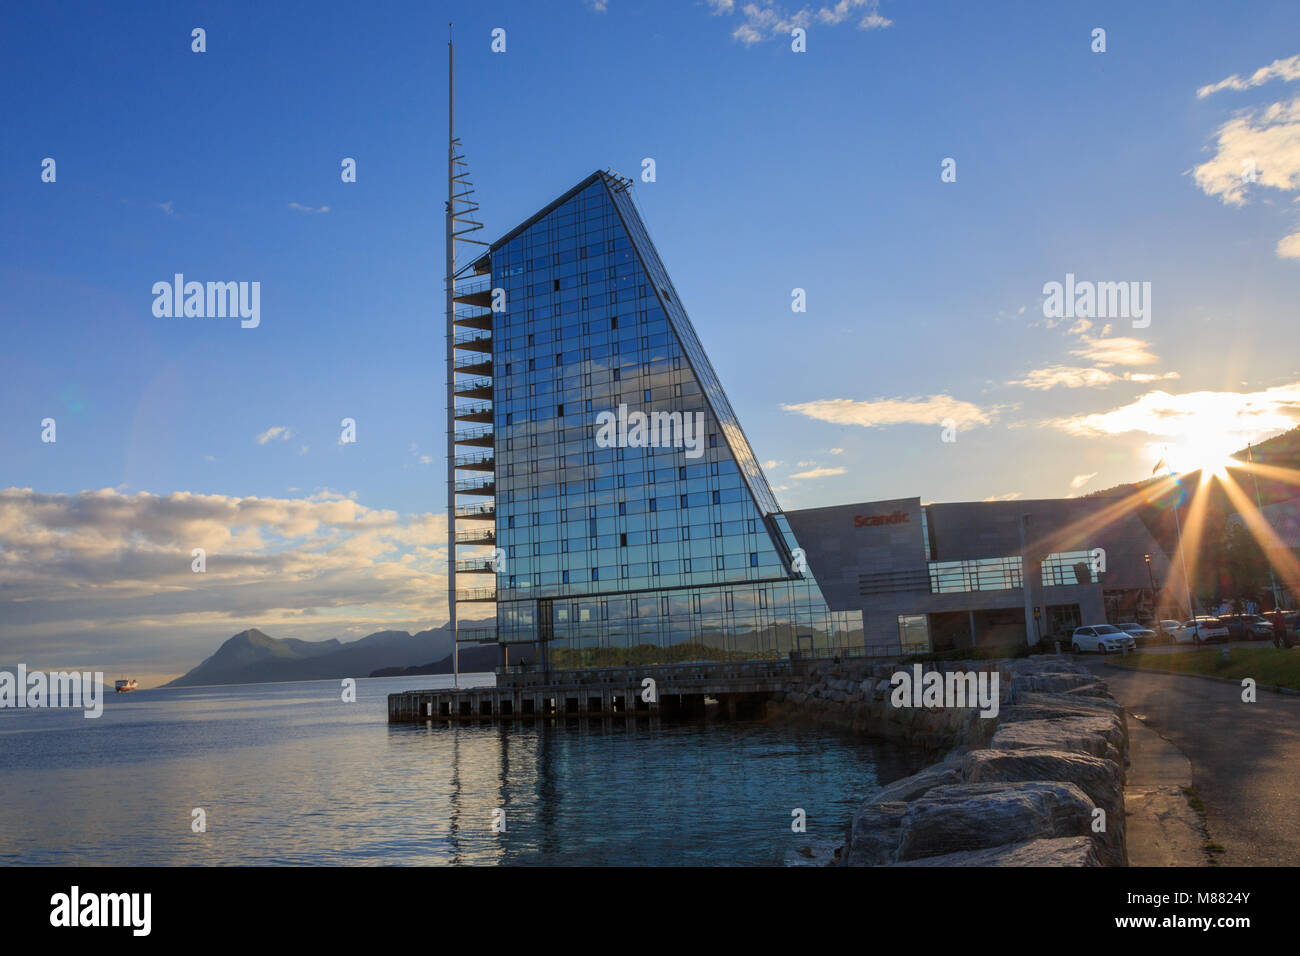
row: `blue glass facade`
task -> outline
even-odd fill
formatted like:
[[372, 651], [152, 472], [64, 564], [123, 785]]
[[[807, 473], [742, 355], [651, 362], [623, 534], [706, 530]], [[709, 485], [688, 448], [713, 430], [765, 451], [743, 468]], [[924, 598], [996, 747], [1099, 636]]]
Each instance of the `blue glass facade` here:
[[[475, 268], [491, 275], [484, 289], [501, 290], [491, 321], [492, 454], [495, 507], [497, 639], [511, 644], [545, 641], [553, 665], [780, 656], [789, 651], [841, 649], [862, 644], [861, 614], [829, 611], [815, 580], [800, 573], [798, 547], [621, 179], [598, 172], [495, 244]], [[693, 447], [598, 442], [600, 413], [617, 413], [621, 406], [634, 412], [687, 416], [704, 424]]]

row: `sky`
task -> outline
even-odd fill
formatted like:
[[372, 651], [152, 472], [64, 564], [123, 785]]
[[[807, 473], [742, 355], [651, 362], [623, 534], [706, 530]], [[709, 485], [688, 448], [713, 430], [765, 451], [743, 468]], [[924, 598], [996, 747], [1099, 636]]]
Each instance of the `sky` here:
[[[845, 0], [832, 4], [549, 0], [545, 3], [179, 3], [7, 5], [0, 9], [0, 223], [0, 660], [179, 674], [245, 626], [286, 637], [351, 639], [381, 628], [421, 629], [445, 620], [442, 260], [448, 21], [456, 24], [457, 120], [489, 239], [503, 234], [597, 168], [627, 174], [649, 229], [783, 508], [916, 496], [934, 502], [1083, 494], [1147, 476], [1165, 449], [1181, 468], [1300, 422], [1300, 360], [1293, 346], [1300, 272], [1300, 7], [1293, 3], [983, 4]], [[156, 316], [153, 286], [179, 272], [189, 280], [260, 282], [259, 320]], [[1116, 299], [1054, 315], [1050, 283], [1122, 283], [1135, 294], [1126, 311]], [[343, 418], [356, 421], [356, 443], [339, 443]], [[204, 548], [208, 570], [192, 572], [192, 549]]]

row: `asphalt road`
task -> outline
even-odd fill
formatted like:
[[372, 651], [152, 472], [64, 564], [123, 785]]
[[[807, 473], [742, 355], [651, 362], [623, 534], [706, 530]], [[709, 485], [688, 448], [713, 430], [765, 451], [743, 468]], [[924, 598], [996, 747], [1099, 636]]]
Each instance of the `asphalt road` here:
[[1300, 865], [1300, 696], [1281, 695], [1258, 689], [1256, 703], [1243, 703], [1241, 686], [1182, 675], [1131, 671], [1106, 665], [1090, 654], [1083, 658], [1108, 685], [1120, 705], [1135, 715], [1142, 715], [1145, 725], [1180, 749], [1191, 761], [1193, 786], [1204, 803], [1206, 823], [1211, 841], [1226, 849], [1215, 857], [1222, 865], [1257, 866]]

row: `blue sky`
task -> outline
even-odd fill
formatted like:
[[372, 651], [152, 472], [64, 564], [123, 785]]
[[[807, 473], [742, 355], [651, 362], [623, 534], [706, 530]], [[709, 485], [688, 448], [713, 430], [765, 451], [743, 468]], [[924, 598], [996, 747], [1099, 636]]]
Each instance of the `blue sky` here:
[[[1259, 1], [1240, 14], [1213, 3], [971, 4], [888, 0], [808, 5], [556, 0], [548, 3], [406, 4], [225, 3], [8, 5], [0, 14], [0, 75], [7, 93], [0, 163], [0, 488], [30, 489], [73, 514], [77, 494], [108, 488], [131, 510], [141, 495], [276, 500], [282, 513], [242, 541], [244, 553], [317, 552], [342, 501], [392, 530], [385, 552], [358, 550], [429, 601], [343, 596], [316, 621], [292, 619], [308, 605], [283, 593], [249, 605], [237, 622], [289, 636], [344, 637], [402, 621], [427, 627], [437, 615], [438, 517], [443, 508], [442, 212], [446, 115], [446, 22], [456, 21], [458, 118], [489, 237], [500, 235], [598, 167], [639, 177], [644, 157], [655, 159], [657, 181], [633, 188], [653, 236], [780, 501], [787, 509], [917, 494], [925, 500], [1066, 496], [1148, 475], [1163, 443], [1189, 455], [1277, 432], [1297, 420], [1300, 364], [1293, 347], [1299, 275], [1300, 116], [1300, 6]], [[1096, 317], [1088, 327], [1043, 316], [1043, 285], [1069, 273], [1086, 280], [1151, 282], [1150, 326]], [[260, 281], [262, 322], [154, 317], [151, 286], [179, 271], [191, 279]], [[43, 518], [27, 496], [10, 492], [7, 554], [36, 559]], [[66, 633], [52, 615], [15, 630], [18, 641]], [[194, 643], [239, 629], [198, 615]], [[357, 444], [337, 444], [342, 418], [357, 420]], [[1240, 183], [1241, 157], [1257, 158], [1257, 180]], [[152, 543], [189, 552], [174, 527]], [[340, 182], [342, 158], [356, 158], [357, 183]], [[39, 441], [44, 417], [57, 419], [57, 443]], [[805, 27], [807, 52], [791, 51], [790, 28]], [[191, 28], [206, 29], [207, 52], [191, 53]], [[791, 312], [791, 289], [806, 290], [808, 312]], [[43, 158], [56, 159], [57, 182], [41, 182]], [[161, 609], [131, 626], [167, 628]], [[506, 52], [489, 51], [496, 27], [506, 29]], [[1106, 29], [1106, 52], [1090, 50], [1095, 27]], [[947, 157], [956, 159], [956, 182], [939, 177]], [[335, 510], [305, 519], [314, 502]], [[957, 441], [940, 440], [950, 418]]]

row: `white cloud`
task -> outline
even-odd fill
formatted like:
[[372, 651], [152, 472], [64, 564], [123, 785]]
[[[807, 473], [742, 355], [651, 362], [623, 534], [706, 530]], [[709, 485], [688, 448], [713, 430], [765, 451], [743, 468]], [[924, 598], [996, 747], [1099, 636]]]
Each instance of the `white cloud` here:
[[329, 206], [322, 206], [314, 208], [310, 206], [297, 203], [298, 202], [289, 202], [287, 208], [306, 214], [310, 214], [327, 213], [331, 211]]
[[769, 460], [761, 464], [764, 471], [770, 471], [775, 469], [783, 463], [777, 460], [776, 460]]
[[1069, 366], [1051, 366], [1046, 368], [1031, 370], [1024, 379], [1007, 381], [1007, 385], [1039, 390], [1048, 390], [1056, 387], [1075, 388], [1103, 388], [1120, 381], [1147, 383], [1160, 380], [1172, 380], [1181, 378], [1178, 372], [1152, 373], [1128, 372], [1118, 374], [1102, 368]]
[[[314, 638], [365, 633], [390, 627], [408, 630], [432, 626], [445, 619], [446, 517], [440, 514], [406, 515], [364, 507], [350, 498], [324, 489], [308, 498], [247, 498], [179, 492], [163, 496], [106, 489], [66, 495], [0, 488], [0, 619], [6, 650], [17, 659], [102, 661], [111, 655], [133, 654], [156, 669], [185, 670], [212, 652], [218, 643], [244, 627], [257, 626], [276, 636]], [[206, 549], [206, 573], [191, 570], [192, 548]], [[315, 625], [305, 624], [303, 616], [316, 616]]]
[[[1248, 187], [1255, 185], [1290, 193], [1300, 188], [1300, 97], [1285, 103], [1277, 102], [1261, 110], [1246, 111], [1230, 120], [1217, 130], [1215, 156], [1193, 170], [1196, 185], [1207, 195], [1217, 197], [1226, 205], [1239, 206], [1246, 204]], [[1254, 176], [1246, 175], [1253, 170]]]
[[292, 436], [291, 430], [286, 426], [273, 426], [266, 431], [256, 436], [256, 440], [258, 444], [264, 445], [273, 440], [289, 440]]
[[1150, 351], [1149, 344], [1142, 340], [1130, 337], [1095, 337], [1084, 334], [1080, 336], [1081, 347], [1071, 350], [1071, 354], [1082, 357], [1101, 365], [1149, 365], [1158, 361], [1158, 357]]
[[1070, 485], [1072, 489], [1079, 489], [1095, 478], [1098, 473], [1081, 474], [1077, 475], [1071, 480]]
[[1031, 370], [1022, 380], [1010, 380], [1005, 384], [1040, 390], [1045, 390], [1057, 387], [1073, 388], [1090, 387], [1105, 387], [1119, 379], [1114, 373], [1098, 368], [1088, 368], [1072, 366], [1052, 366], [1046, 368]]
[[971, 403], [945, 395], [935, 395], [925, 398], [897, 399], [881, 399], [873, 401], [857, 401], [849, 399], [826, 399], [796, 404], [783, 404], [781, 408], [816, 419], [842, 425], [855, 425], [868, 428], [902, 424], [921, 424], [940, 425], [950, 419], [960, 428], [991, 424], [997, 414], [998, 408], [982, 409]]
[[1009, 492], [1004, 494], [989, 496], [982, 500], [986, 502], [1005, 501], [1009, 501], [1017, 499], [1021, 496], [1021, 492]]
[[836, 455], [840, 455], [844, 453], [844, 448], [840, 447], [829, 449], [829, 454]]
[[[830, 6], [811, 7], [804, 6], [792, 11], [774, 0], [752, 0], [742, 4], [739, 9], [742, 19], [733, 31], [733, 39], [747, 46], [756, 44], [770, 38], [789, 39], [792, 30], [797, 27], [806, 29], [815, 24], [832, 27], [851, 19], [857, 19], [857, 28], [865, 31], [890, 27], [894, 22], [879, 13], [879, 0], [839, 0]], [[734, 0], [708, 0], [711, 15], [730, 16], [737, 12]]]
[[1260, 86], [1272, 79], [1279, 78], [1289, 82], [1300, 78], [1300, 54], [1288, 58], [1276, 60], [1267, 66], [1259, 68], [1247, 79], [1238, 74], [1234, 74], [1216, 83], [1201, 87], [1197, 92], [1198, 98], [1204, 98], [1225, 89], [1240, 91]]
[[1198, 391], [1176, 395], [1160, 390], [1149, 392], [1129, 403], [1104, 412], [1046, 420], [1040, 424], [1080, 436], [1111, 436], [1128, 433], [1138, 433], [1160, 438], [1199, 442], [1209, 435], [1221, 436], [1236, 449], [1254, 436], [1290, 429], [1300, 422], [1300, 381], [1255, 392], [1232, 392]]
[[843, 467], [819, 467], [792, 474], [788, 477], [792, 480], [801, 479], [813, 479], [844, 474], [848, 471]]
[[[1207, 195], [1217, 197], [1226, 205], [1239, 206], [1246, 204], [1251, 186], [1275, 189], [1284, 193], [1300, 191], [1300, 96], [1287, 102], [1279, 101], [1262, 108], [1242, 110], [1217, 129], [1214, 156], [1193, 170], [1196, 185]], [[1198, 90], [1198, 97], [1204, 98], [1223, 89], [1240, 90], [1257, 87], [1277, 77], [1288, 82], [1300, 79], [1300, 54], [1274, 61], [1245, 78], [1237, 74]], [[1281, 259], [1300, 259], [1300, 232], [1282, 237], [1274, 252]]]

